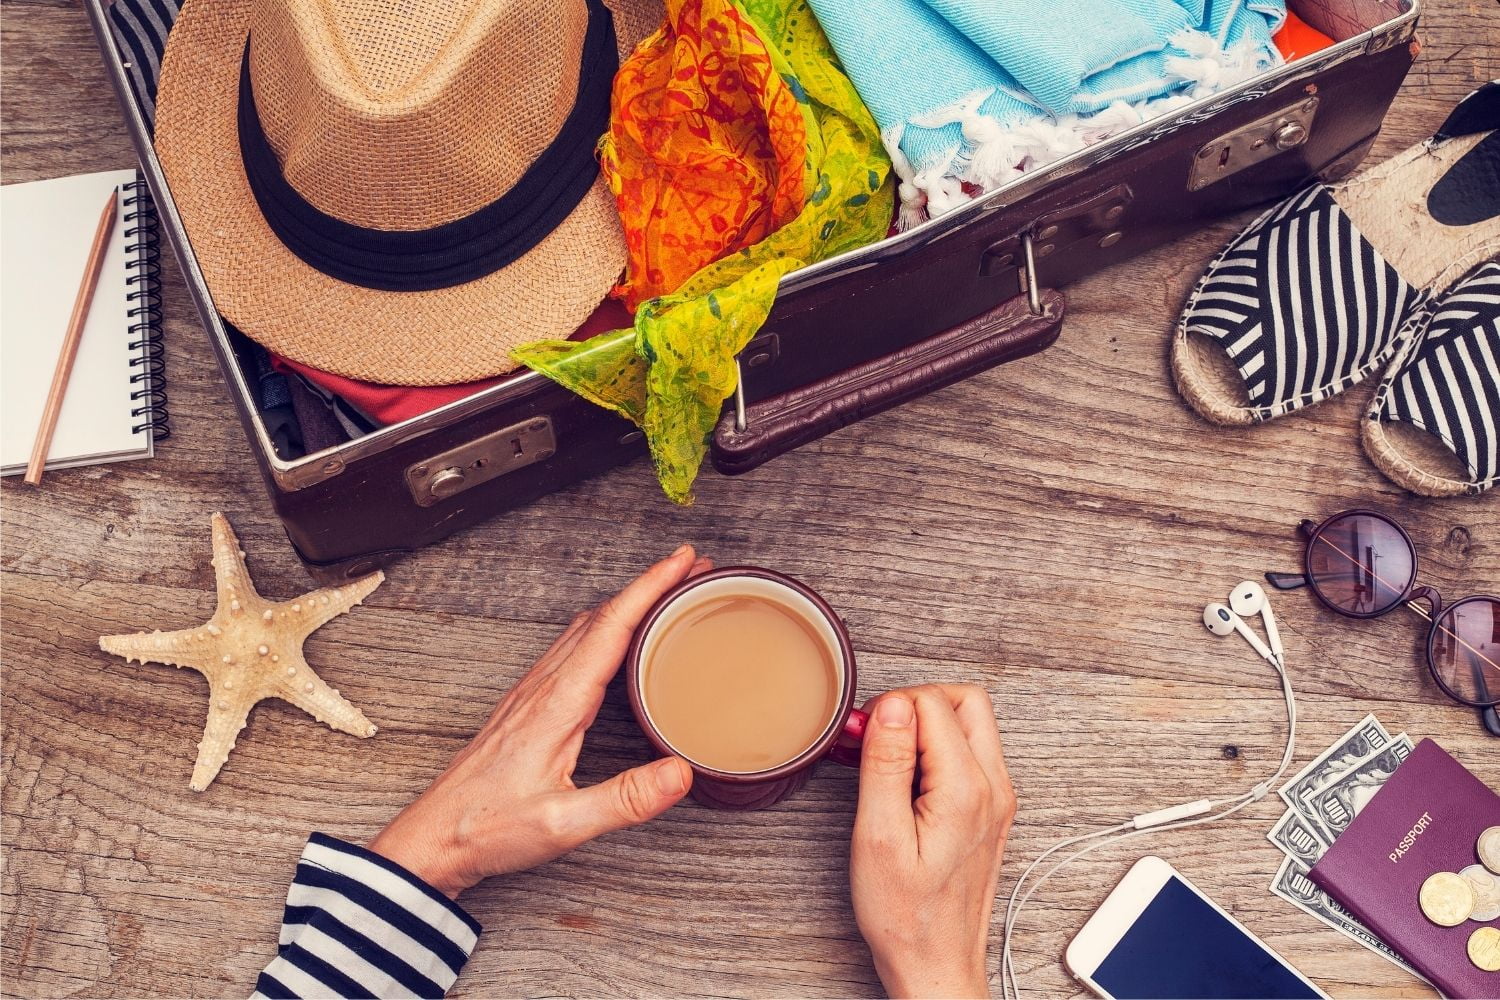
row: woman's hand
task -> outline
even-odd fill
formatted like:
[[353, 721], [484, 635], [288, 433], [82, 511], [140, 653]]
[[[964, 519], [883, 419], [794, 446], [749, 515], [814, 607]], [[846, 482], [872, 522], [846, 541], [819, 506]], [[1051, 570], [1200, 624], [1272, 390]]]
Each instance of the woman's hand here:
[[373, 840], [370, 849], [396, 862], [451, 898], [489, 876], [524, 869], [550, 860], [599, 835], [654, 819], [682, 798], [691, 784], [692, 771], [684, 761], [672, 756], [624, 772], [601, 783], [580, 790], [571, 779], [584, 738], [602, 703], [607, 683], [619, 668], [635, 628], [657, 599], [685, 578], [708, 570], [711, 564], [685, 544], [598, 608], [578, 616], [525, 677], [507, 693], [478, 734], [439, 777]]
[[[857, 923], [871, 950], [878, 974], [891, 997], [987, 996], [986, 951], [989, 925], [1005, 841], [1015, 813], [1015, 796], [1007, 774], [991, 701], [981, 688], [970, 685], [931, 685], [889, 693], [876, 699], [863, 742], [859, 796], [851, 855], [852, 900]], [[912, 797], [920, 765], [920, 784]]]

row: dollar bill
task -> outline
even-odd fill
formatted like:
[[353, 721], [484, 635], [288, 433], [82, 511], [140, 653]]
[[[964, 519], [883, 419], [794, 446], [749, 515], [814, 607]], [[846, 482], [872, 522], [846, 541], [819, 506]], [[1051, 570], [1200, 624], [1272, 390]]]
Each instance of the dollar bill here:
[[1310, 880], [1307, 868], [1290, 856], [1283, 861], [1271, 884], [1272, 893], [1285, 900], [1418, 978], [1423, 978], [1377, 937]]
[[1373, 752], [1389, 744], [1391, 736], [1371, 713], [1365, 717], [1282, 786], [1278, 793], [1288, 807], [1311, 817], [1310, 797], [1312, 793]]
[[1308, 798], [1310, 817], [1330, 843], [1342, 834], [1358, 814], [1412, 751], [1414, 744], [1404, 732], [1392, 738], [1389, 744], [1372, 752], [1316, 790]]
[[1296, 810], [1288, 809], [1268, 833], [1267, 838], [1285, 854], [1309, 868], [1319, 860], [1330, 845], [1319, 830], [1305, 817]]

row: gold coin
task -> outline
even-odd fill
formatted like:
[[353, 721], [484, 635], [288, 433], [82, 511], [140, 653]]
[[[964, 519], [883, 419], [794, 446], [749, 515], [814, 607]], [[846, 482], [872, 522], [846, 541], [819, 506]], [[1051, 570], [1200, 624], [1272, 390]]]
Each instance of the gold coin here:
[[1480, 861], [1493, 873], [1500, 875], [1500, 826], [1492, 826], [1483, 831], [1480, 835], [1477, 842], [1477, 851]]
[[1478, 929], [1470, 935], [1467, 945], [1467, 953], [1472, 963], [1477, 967], [1487, 972], [1500, 972], [1500, 930], [1494, 927], [1486, 926]]
[[1468, 919], [1475, 906], [1475, 897], [1471, 885], [1458, 874], [1450, 872], [1439, 872], [1429, 877], [1421, 887], [1419, 895], [1420, 906], [1425, 916], [1434, 923], [1446, 927], [1456, 926]]

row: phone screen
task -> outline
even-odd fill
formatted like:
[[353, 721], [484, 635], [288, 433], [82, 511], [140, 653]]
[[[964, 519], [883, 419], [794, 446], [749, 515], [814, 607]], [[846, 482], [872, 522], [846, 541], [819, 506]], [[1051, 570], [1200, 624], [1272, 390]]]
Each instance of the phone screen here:
[[1321, 995], [1176, 876], [1170, 877], [1092, 975], [1094, 981], [1117, 1000], [1143, 1000], [1155, 998], [1316, 998]]

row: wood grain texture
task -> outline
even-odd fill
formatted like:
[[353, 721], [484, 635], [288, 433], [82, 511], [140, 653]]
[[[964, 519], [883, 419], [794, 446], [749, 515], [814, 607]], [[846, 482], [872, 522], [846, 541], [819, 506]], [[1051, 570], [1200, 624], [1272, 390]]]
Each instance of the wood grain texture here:
[[[207, 518], [216, 509], [231, 516], [263, 592], [284, 598], [308, 586], [264, 497], [212, 357], [173, 267], [165, 289], [174, 435], [153, 461], [55, 473], [41, 492], [3, 483], [3, 945], [3, 991], [25, 996], [242, 996], [271, 955], [287, 881], [309, 830], [366, 840], [431, 779], [574, 612], [617, 589], [647, 562], [686, 539], [720, 560], [764, 563], [808, 580], [845, 613], [859, 652], [864, 693], [928, 679], [976, 680], [992, 691], [1021, 805], [1001, 888], [1055, 839], [1189, 797], [1248, 787], [1274, 767], [1285, 723], [1273, 676], [1239, 644], [1205, 639], [1197, 616], [1239, 579], [1297, 565], [1296, 520], [1357, 503], [1389, 509], [1409, 526], [1422, 551], [1424, 577], [1449, 595], [1500, 589], [1500, 503], [1494, 497], [1429, 502], [1401, 495], [1362, 458], [1354, 428], [1368, 386], [1301, 416], [1253, 430], [1215, 431], [1178, 402], [1166, 375], [1167, 332], [1191, 284], [1243, 217], [1071, 286], [1068, 327], [1056, 347], [845, 430], [734, 482], [705, 476], [694, 509], [672, 509], [639, 462], [401, 561], [366, 605], [324, 627], [307, 643], [307, 658], [381, 728], [372, 742], [334, 733], [275, 701], [259, 706], [224, 772], [205, 795], [186, 789], [207, 690], [198, 675], [110, 658], [95, 647], [99, 634], [197, 623], [213, 606]], [[463, 902], [488, 928], [456, 995], [850, 996], [880, 992], [847, 903], [847, 845], [856, 794], [852, 773], [826, 766], [803, 792], [773, 811], [735, 816], [684, 805], [648, 827], [604, 838], [548, 866], [481, 886]], [[1024, 985], [1042, 996], [1078, 996], [1059, 959], [1066, 941], [1137, 855], [1160, 852], [1336, 996], [1431, 995], [1421, 984], [1269, 895], [1279, 855], [1263, 836], [1281, 812], [1273, 797], [1216, 828], [1157, 835], [1098, 852], [1044, 887], [1014, 939]], [[1418, 665], [1420, 629], [1404, 618], [1349, 624], [1294, 593], [1276, 601], [1303, 713], [1300, 762], [1372, 709], [1392, 729], [1437, 738], [1490, 785], [1500, 784], [1500, 759], [1470, 713], [1445, 702]], [[69, 0], [11, 0], [0, 17], [6, 182], [129, 165], [132, 155], [82, 12]], [[1372, 157], [1384, 158], [1430, 132], [1463, 93], [1500, 72], [1500, 14], [1492, 0], [1432, 0], [1421, 31], [1425, 46]], [[581, 779], [595, 781], [649, 754], [615, 689], [585, 747]]]

